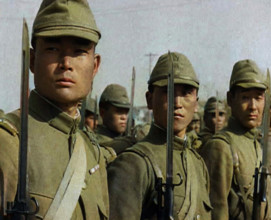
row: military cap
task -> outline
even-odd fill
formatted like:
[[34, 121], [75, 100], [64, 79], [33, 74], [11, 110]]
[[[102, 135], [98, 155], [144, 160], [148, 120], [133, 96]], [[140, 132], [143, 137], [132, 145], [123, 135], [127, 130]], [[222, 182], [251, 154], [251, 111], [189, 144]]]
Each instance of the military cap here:
[[159, 57], [159, 58], [150, 76], [148, 83], [150, 85], [162, 86], [166, 86], [168, 83], [168, 74], [170, 70], [171, 72], [171, 60], [170, 56], [172, 57], [173, 65], [174, 84], [186, 84], [199, 88], [199, 81], [194, 70], [192, 65], [186, 56], [182, 54], [176, 52], [172, 52], [171, 54], [167, 53]]
[[219, 112], [223, 112], [226, 113], [225, 105], [221, 100], [217, 100], [217, 98], [215, 97], [210, 97], [207, 101], [204, 107], [204, 112], [205, 112], [211, 113], [216, 112], [216, 108]]
[[266, 81], [262, 73], [255, 62], [249, 59], [245, 60], [237, 61], [233, 67], [232, 73], [230, 81], [230, 90], [233, 86], [237, 86], [245, 88], [259, 88], [266, 89], [267, 87]]
[[104, 90], [102, 94], [99, 102], [102, 103], [109, 103], [116, 107], [125, 108], [129, 109], [130, 108], [130, 104], [126, 89], [122, 86], [117, 84], [109, 84]]
[[98, 115], [98, 109], [96, 105], [96, 100], [92, 98], [88, 98], [87, 101], [86, 106], [86, 110], [94, 114], [95, 114], [95, 105], [97, 109], [96, 110], [96, 115]]
[[101, 36], [100, 32], [96, 25], [94, 17], [87, 1], [88, 0], [43, 0], [40, 7], [33, 24], [32, 33], [32, 44], [35, 37], [55, 37], [68, 36], [77, 37], [89, 40], [97, 44]]

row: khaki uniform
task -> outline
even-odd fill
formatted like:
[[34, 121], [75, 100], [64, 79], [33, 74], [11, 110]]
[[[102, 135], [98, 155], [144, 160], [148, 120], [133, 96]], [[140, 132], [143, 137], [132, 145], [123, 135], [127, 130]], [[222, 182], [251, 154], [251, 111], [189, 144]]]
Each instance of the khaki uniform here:
[[92, 143], [100, 146], [101, 147], [100, 149], [102, 152], [105, 159], [107, 165], [113, 161], [117, 156], [117, 154], [115, 150], [110, 146], [106, 144], [107, 145], [99, 145], [97, 139], [96, 135], [95, 134], [89, 127], [85, 126], [83, 130], [85, 130], [87, 135]]
[[[252, 212], [254, 184], [254, 179], [253, 177], [256, 167], [258, 167], [262, 156], [261, 148], [257, 139], [258, 137], [258, 131], [256, 128], [249, 130], [242, 127], [235, 119], [231, 118], [229, 120], [228, 127], [220, 133], [213, 136], [201, 150], [201, 154], [203, 157], [209, 170], [211, 186], [210, 198], [213, 208], [212, 219], [217, 220], [226, 220], [230, 219], [243, 220], [247, 220], [251, 219]], [[242, 200], [246, 201], [244, 206]]]
[[108, 142], [104, 142], [100, 145], [103, 147], [108, 147], [113, 148], [117, 155], [123, 151], [128, 148], [132, 146], [137, 142], [135, 138], [130, 136], [124, 136], [120, 137], [117, 137], [112, 140]]
[[[55, 195], [71, 156], [76, 139], [77, 128], [81, 117], [73, 119], [66, 114], [60, 111], [45, 99], [35, 92], [31, 92], [29, 104], [29, 127], [28, 138], [29, 142], [28, 147], [28, 169], [29, 189], [30, 195], [35, 197], [39, 201], [40, 209], [36, 217], [41, 220], [46, 213]], [[106, 178], [105, 161], [99, 148], [91, 143], [85, 133], [80, 131], [83, 137], [86, 153], [87, 163], [87, 167], [85, 179], [85, 185], [82, 191], [76, 207], [73, 213], [72, 219], [108, 219], [108, 211], [109, 207], [108, 202], [107, 183]], [[2, 212], [7, 201], [13, 201], [16, 193], [18, 166], [18, 133], [10, 125], [9, 127], [1, 126], [0, 133], [0, 156], [0, 170], [2, 174], [1, 183], [3, 190], [1, 187], [1, 210]], [[10, 121], [17, 123], [14, 121], [15, 116], [13, 113], [6, 116]], [[95, 167], [95, 173], [89, 171]]]
[[200, 133], [198, 135], [198, 142], [201, 143], [196, 146], [198, 146], [197, 150], [200, 154], [200, 152], [203, 147], [208, 141], [210, 139], [211, 139], [214, 134], [212, 133], [208, 127], [204, 127]]
[[[117, 157], [117, 159], [110, 164], [108, 169], [108, 173], [110, 200], [110, 219], [115, 220], [121, 220], [156, 219], [157, 207], [157, 198], [156, 183], [157, 177], [162, 177], [165, 183], [166, 171], [166, 131], [153, 124], [148, 135], [143, 140], [132, 147], [127, 149]], [[186, 142], [175, 136], [173, 151], [173, 183], [178, 183], [180, 179], [177, 174], [181, 175], [183, 179], [182, 185], [174, 187], [174, 219], [185, 219], [189, 220], [198, 219], [202, 219], [207, 220], [211, 218], [211, 209], [208, 192], [209, 183], [207, 170], [201, 157], [192, 149], [188, 146], [186, 146]]]
[[120, 136], [120, 135], [110, 130], [106, 127], [103, 125], [98, 125], [97, 129], [95, 131], [96, 136], [99, 143], [100, 144], [111, 141], [115, 138], [119, 136]]
[[192, 130], [186, 133], [186, 134], [191, 147], [197, 150], [198, 149], [199, 149], [202, 143], [198, 135], [195, 131], [196, 130]]

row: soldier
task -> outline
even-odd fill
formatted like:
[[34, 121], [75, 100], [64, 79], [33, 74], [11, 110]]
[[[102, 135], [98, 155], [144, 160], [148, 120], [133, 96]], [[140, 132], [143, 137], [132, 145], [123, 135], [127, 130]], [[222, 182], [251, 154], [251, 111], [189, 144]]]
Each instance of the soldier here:
[[104, 123], [95, 130], [99, 144], [111, 141], [115, 138], [121, 136], [125, 133], [127, 125], [127, 121], [130, 105], [126, 89], [122, 86], [117, 84], [109, 84], [104, 90], [101, 96], [99, 103], [99, 109], [100, 115]]
[[227, 102], [231, 109], [232, 114], [228, 122], [228, 126], [221, 132], [213, 136], [202, 149], [201, 153], [204, 158], [209, 171], [211, 184], [210, 198], [213, 207], [212, 220], [232, 219], [245, 220], [252, 219], [252, 208], [253, 202], [254, 180], [253, 176], [255, 168], [260, 166], [262, 155], [261, 147], [258, 141], [258, 131], [257, 127], [261, 124], [265, 101], [265, 91], [267, 87], [266, 82], [261, 72], [254, 61], [250, 60], [240, 60], [233, 67], [230, 83], [229, 90], [227, 94]]
[[[203, 114], [204, 125], [205, 125], [201, 132], [198, 135], [201, 140], [203, 145], [218, 131], [219, 131], [224, 128], [224, 127], [226, 123], [226, 109], [225, 105], [221, 100], [217, 100], [217, 98], [215, 97], [210, 97], [207, 101], [204, 107], [204, 116]], [[216, 112], [217, 110], [217, 114], [216, 116]]]
[[[166, 132], [167, 124], [167, 79], [170, 60], [168, 54], [164, 54], [159, 59], [150, 76], [146, 97], [148, 108], [153, 110], [154, 121], [147, 136], [135, 145], [121, 153], [108, 167], [108, 175], [110, 199], [110, 219], [124, 220], [129, 219], [133, 220], [144, 219], [156, 219], [158, 212], [157, 178], [162, 177], [165, 181], [166, 163], [166, 142], [167, 136]], [[173, 170], [173, 183], [179, 182], [179, 178], [178, 174], [182, 175], [183, 181], [181, 185], [174, 187], [174, 207], [173, 209], [174, 219], [203, 219], [207, 220], [211, 218], [211, 210], [208, 192], [209, 183], [207, 169], [202, 159], [191, 147], [187, 145], [185, 133], [187, 125], [191, 122], [193, 115], [197, 108], [197, 98], [199, 83], [192, 66], [189, 60], [182, 54], [175, 52], [170, 54], [172, 54], [174, 69], [174, 81], [175, 85], [174, 100], [174, 125]]]
[[196, 135], [197, 134], [200, 132], [201, 124], [201, 118], [199, 113], [197, 112], [195, 112], [193, 116], [193, 118], [191, 122], [190, 123], [187, 128], [187, 132], [194, 131], [195, 131]]
[[94, 130], [97, 126], [98, 124], [98, 120], [99, 114], [98, 116], [97, 108], [95, 111], [96, 105], [96, 100], [92, 98], [89, 98], [87, 101], [86, 105], [85, 116], [85, 125], [86, 125], [88, 129]]
[[[92, 13], [88, 4], [87, 0], [44, 0], [41, 5], [33, 24], [32, 35], [32, 47], [30, 55], [30, 68], [34, 75], [35, 88], [31, 93], [29, 98], [28, 175], [28, 191], [31, 197], [35, 197], [39, 204], [39, 212], [30, 219], [108, 219], [108, 198], [105, 162], [99, 148], [92, 143], [84, 132], [78, 130], [80, 115], [78, 108], [79, 102], [89, 93], [93, 79], [97, 72], [100, 64], [100, 56], [95, 53], [95, 48], [101, 35], [97, 27]], [[18, 170], [18, 153], [19, 133], [18, 129], [20, 121], [17, 110], [7, 115], [4, 121], [0, 125], [0, 141], [1, 203], [1, 216], [5, 215], [5, 205], [7, 201], [13, 201], [16, 193]], [[73, 174], [70, 178], [69, 173]]]

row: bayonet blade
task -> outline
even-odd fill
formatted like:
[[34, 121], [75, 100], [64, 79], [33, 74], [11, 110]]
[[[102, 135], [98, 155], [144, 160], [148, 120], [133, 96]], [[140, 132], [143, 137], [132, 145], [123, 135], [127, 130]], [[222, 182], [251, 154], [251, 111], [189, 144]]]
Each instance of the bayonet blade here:
[[29, 85], [29, 63], [30, 59], [29, 42], [28, 27], [25, 19], [23, 19], [23, 26], [22, 49], [22, 61], [21, 84], [21, 101], [20, 105], [21, 113], [20, 136], [19, 157], [19, 167], [17, 197], [19, 202], [26, 202], [27, 198], [27, 193], [28, 189], [27, 184], [27, 157], [28, 135], [28, 107]]
[[170, 51], [168, 52], [169, 62], [168, 84], [167, 93], [168, 102], [167, 121], [167, 152], [166, 159], [167, 163], [166, 168], [166, 182], [165, 203], [165, 211], [166, 219], [173, 219], [173, 146], [174, 128], [173, 130], [174, 124], [174, 117], [173, 119], [174, 111], [174, 72], [173, 59], [171, 55]]

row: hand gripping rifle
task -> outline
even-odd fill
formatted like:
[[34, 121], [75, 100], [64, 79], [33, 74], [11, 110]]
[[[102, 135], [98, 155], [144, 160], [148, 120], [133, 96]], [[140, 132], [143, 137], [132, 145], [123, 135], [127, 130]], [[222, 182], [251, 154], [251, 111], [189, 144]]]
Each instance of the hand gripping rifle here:
[[136, 76], [135, 67], [133, 67], [132, 74], [132, 78], [131, 93], [130, 108], [128, 121], [127, 126], [127, 133], [126, 131], [127, 136], [131, 136], [132, 132], [133, 122], [133, 116], [134, 104], [134, 100], [135, 84], [135, 78]]
[[20, 127], [20, 139], [19, 150], [18, 179], [17, 192], [16, 197], [14, 202], [7, 202], [7, 208], [6, 213], [13, 219], [20, 220], [24, 219], [28, 219], [28, 216], [36, 214], [39, 210], [39, 206], [35, 198], [31, 198], [35, 205], [35, 211], [30, 211], [30, 202], [28, 193], [27, 170], [27, 158], [28, 136], [28, 103], [29, 81], [29, 63], [30, 59], [29, 50], [29, 42], [28, 29], [27, 24], [25, 18], [23, 21], [23, 27], [22, 50], [22, 61], [21, 84], [21, 111], [20, 116], [21, 120]]
[[[167, 143], [166, 166], [166, 183], [164, 184], [162, 183], [162, 179], [158, 178], [157, 188], [158, 192], [158, 220], [173, 220], [173, 206], [174, 202], [173, 199], [173, 195], [174, 187], [182, 184], [182, 178], [179, 173], [180, 181], [177, 185], [173, 183], [173, 145], [174, 129], [173, 131], [174, 123], [174, 73], [173, 60], [170, 51], [168, 53], [168, 57], [170, 61], [168, 77], [168, 81], [167, 96], [168, 101], [167, 122]], [[165, 185], [165, 192], [162, 190]]]
[[254, 179], [255, 177], [254, 184], [253, 205], [253, 207], [252, 220], [260, 220], [261, 218], [261, 204], [267, 202], [266, 194], [267, 184], [267, 178], [269, 174], [270, 176], [270, 172], [268, 168], [268, 157], [271, 156], [271, 149], [269, 149], [271, 145], [269, 144], [270, 138], [268, 134], [269, 133], [270, 117], [270, 77], [269, 68], [267, 71], [267, 80], [268, 86], [265, 93], [265, 104], [263, 117], [261, 129], [263, 132], [263, 136], [261, 140], [262, 149], [263, 151], [262, 162], [260, 170], [256, 166], [255, 172]]

